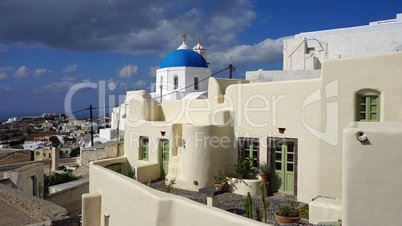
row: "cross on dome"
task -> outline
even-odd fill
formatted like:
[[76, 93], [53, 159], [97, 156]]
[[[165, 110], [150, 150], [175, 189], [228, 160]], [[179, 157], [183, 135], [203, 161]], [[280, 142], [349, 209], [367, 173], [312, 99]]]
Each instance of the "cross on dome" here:
[[200, 42], [200, 38], [198, 36], [197, 39], [198, 45]]
[[185, 43], [185, 38], [187, 37], [184, 32], [182, 36], [183, 38], [183, 43]]

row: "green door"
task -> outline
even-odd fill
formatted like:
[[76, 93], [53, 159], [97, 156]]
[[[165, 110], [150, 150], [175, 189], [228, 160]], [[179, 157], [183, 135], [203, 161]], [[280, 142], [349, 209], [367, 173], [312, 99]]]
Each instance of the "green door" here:
[[169, 141], [167, 140], [161, 140], [160, 142], [161, 164], [161, 177], [164, 178], [165, 178], [168, 173], [169, 159]]
[[280, 185], [280, 187], [278, 183], [278, 192], [293, 195], [294, 193], [294, 181], [295, 159], [295, 149], [296, 147], [294, 142], [280, 141], [273, 141], [272, 147], [272, 166], [274, 167], [274, 171], [278, 178], [278, 182]]

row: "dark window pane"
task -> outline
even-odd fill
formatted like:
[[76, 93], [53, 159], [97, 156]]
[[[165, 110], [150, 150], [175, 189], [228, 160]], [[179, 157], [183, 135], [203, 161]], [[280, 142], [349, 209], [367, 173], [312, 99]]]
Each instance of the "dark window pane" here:
[[276, 162], [275, 165], [275, 169], [277, 170], [281, 170], [282, 169], [281, 166], [281, 162]]
[[289, 152], [293, 153], [294, 151], [294, 145], [292, 144], [288, 144], [288, 148], [287, 152]]
[[282, 160], [281, 156], [283, 155], [280, 153], [276, 153], [275, 156], [275, 160], [281, 161]]
[[292, 163], [288, 163], [287, 166], [287, 171], [292, 172], [293, 172], [293, 164]]
[[287, 154], [287, 161], [292, 162], [294, 162], [293, 154]]

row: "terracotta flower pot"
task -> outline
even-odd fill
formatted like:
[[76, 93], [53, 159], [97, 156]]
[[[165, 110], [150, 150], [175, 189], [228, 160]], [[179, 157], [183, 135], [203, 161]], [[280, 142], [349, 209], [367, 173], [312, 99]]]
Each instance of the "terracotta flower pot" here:
[[268, 182], [269, 176], [267, 175], [261, 175], [261, 182]]
[[222, 184], [218, 183], [214, 183], [213, 186], [216, 188], [221, 188], [225, 191], [227, 191], [229, 187], [229, 184], [228, 183]]
[[297, 217], [283, 217], [276, 214], [279, 212], [275, 212], [275, 216], [276, 220], [279, 224], [286, 224], [295, 223], [299, 223], [300, 219], [301, 219], [301, 215], [300, 215]]

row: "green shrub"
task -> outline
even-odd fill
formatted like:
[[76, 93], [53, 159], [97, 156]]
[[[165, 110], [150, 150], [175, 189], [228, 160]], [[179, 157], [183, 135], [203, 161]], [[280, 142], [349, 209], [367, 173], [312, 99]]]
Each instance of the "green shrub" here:
[[69, 155], [71, 157], [76, 157], [80, 155], [80, 148], [78, 147], [73, 149], [72, 150]]
[[300, 208], [299, 211], [300, 215], [304, 218], [309, 219], [309, 207], [307, 204], [306, 207]]
[[278, 215], [284, 217], [295, 217], [299, 216], [299, 210], [296, 208], [297, 204], [295, 201], [290, 201], [286, 203], [280, 205], [278, 209]]
[[72, 181], [77, 180], [80, 178], [75, 176], [70, 172], [66, 173], [58, 174], [60, 173], [54, 173], [48, 176], [46, 175], [44, 175], [44, 191], [46, 197], [49, 193], [48, 189], [49, 187], [54, 185], [66, 183]]

